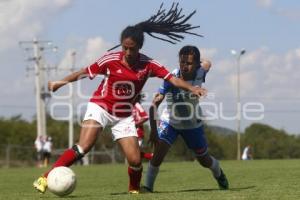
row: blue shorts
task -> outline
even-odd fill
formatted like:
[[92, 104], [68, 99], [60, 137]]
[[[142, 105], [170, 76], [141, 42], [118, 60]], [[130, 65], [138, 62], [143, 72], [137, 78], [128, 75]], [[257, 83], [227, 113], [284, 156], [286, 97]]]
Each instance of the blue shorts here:
[[169, 124], [169, 123], [162, 121], [161, 120], [158, 129], [158, 134], [160, 139], [166, 142], [170, 145], [172, 145], [175, 141], [178, 135], [181, 135], [189, 149], [193, 150], [196, 155], [199, 156], [205, 155], [207, 152], [208, 145], [205, 137], [203, 128], [202, 126], [197, 128], [191, 129], [176, 129]]

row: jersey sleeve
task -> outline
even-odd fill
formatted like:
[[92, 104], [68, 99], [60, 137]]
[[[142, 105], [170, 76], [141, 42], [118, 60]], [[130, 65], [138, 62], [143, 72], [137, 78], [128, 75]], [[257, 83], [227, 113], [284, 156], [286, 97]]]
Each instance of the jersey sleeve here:
[[160, 95], [161, 94], [164, 95], [169, 92], [171, 87], [172, 87], [172, 84], [169, 82], [165, 80], [164, 82], [163, 80], [163, 84], [160, 86], [158, 91]]
[[156, 77], [161, 78], [168, 81], [169, 80], [174, 76], [163, 66], [157, 62], [153, 60], [149, 61], [150, 63], [151, 73], [151, 77]]
[[[170, 82], [165, 80], [161, 86], [160, 87], [158, 91], [158, 93], [164, 95], [170, 91], [172, 87], [174, 87]], [[180, 72], [179, 69], [176, 69], [172, 71], [172, 76], [177, 77], [179, 77]]]
[[102, 57], [94, 63], [91, 65], [87, 67], [86, 68], [86, 73], [88, 74], [90, 79], [93, 79], [94, 78], [99, 74], [105, 75], [107, 72], [107, 64], [106, 59], [105, 57], [107, 56], [104, 56]]

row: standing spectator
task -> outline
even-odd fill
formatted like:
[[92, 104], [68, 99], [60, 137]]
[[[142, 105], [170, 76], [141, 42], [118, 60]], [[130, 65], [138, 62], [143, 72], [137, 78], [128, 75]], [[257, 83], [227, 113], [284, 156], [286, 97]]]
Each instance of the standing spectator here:
[[42, 167], [42, 163], [43, 151], [43, 147], [44, 143], [43, 145], [44, 142], [43, 137], [42, 135], [38, 135], [36, 138], [36, 139], [34, 143], [37, 154], [36, 153], [37, 157], [36, 156], [37, 160], [37, 167]]
[[43, 150], [43, 166], [46, 167], [48, 166], [51, 155], [52, 149], [52, 138], [49, 136], [47, 136], [43, 146], [42, 148]]
[[252, 160], [253, 158], [251, 145], [250, 144], [248, 145], [244, 148], [242, 156], [242, 160]]

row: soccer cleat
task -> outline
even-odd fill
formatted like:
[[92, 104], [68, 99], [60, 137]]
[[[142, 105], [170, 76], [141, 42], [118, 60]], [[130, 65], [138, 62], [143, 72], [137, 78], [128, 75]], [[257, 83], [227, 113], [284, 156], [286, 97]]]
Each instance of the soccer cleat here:
[[217, 178], [216, 179], [218, 183], [219, 187], [221, 190], [225, 190], [229, 189], [229, 184], [227, 179], [222, 169], [221, 170], [221, 175]]
[[137, 190], [129, 190], [129, 194], [139, 194], [139, 191]]
[[47, 178], [43, 176], [40, 177], [36, 180], [34, 181], [33, 185], [35, 189], [41, 193], [45, 193], [45, 192], [47, 188]]
[[153, 189], [152, 191], [149, 187], [145, 186], [141, 186], [140, 193], [153, 193]]

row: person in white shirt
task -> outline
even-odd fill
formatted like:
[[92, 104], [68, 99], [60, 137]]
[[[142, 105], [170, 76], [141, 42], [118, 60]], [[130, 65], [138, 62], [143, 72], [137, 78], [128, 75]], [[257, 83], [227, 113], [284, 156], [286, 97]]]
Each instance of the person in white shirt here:
[[252, 160], [253, 159], [251, 145], [248, 145], [244, 148], [242, 156], [242, 160]]
[[43, 164], [45, 164], [42, 166], [46, 167], [48, 166], [51, 155], [52, 149], [52, 138], [49, 136], [47, 136], [46, 142], [45, 140], [42, 150], [43, 148], [43, 160], [44, 160]]
[[41, 167], [42, 165], [43, 149], [42, 150], [44, 141], [43, 138], [43, 137], [44, 136], [41, 135], [37, 136], [37, 137], [34, 143], [35, 148], [37, 152], [37, 167]]

